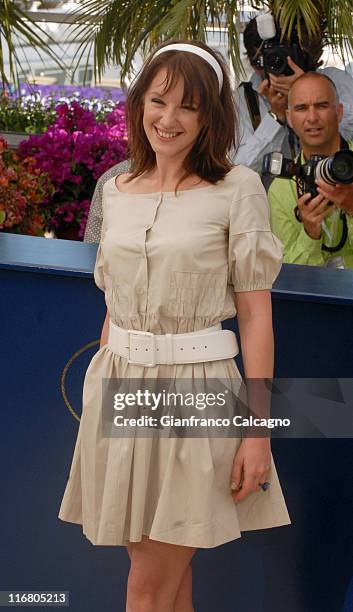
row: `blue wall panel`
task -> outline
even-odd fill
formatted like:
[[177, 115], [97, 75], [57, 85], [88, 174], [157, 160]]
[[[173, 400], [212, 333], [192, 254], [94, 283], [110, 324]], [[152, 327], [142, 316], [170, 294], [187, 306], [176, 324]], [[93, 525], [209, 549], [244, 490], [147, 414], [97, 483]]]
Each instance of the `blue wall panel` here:
[[[125, 549], [118, 547], [93, 547], [82, 534], [81, 527], [60, 521], [57, 516], [71, 462], [78, 424], [66, 406], [60, 388], [61, 373], [69, 358], [83, 346], [99, 338], [105, 313], [104, 295], [93, 285], [92, 272], [96, 249], [95, 245], [0, 234], [1, 330], [1, 412], [2, 416], [0, 462], [2, 482], [0, 576], [0, 590], [70, 590], [70, 609], [74, 612], [124, 612], [125, 587], [129, 564]], [[352, 592], [347, 590], [353, 574], [353, 486], [352, 471], [353, 447], [351, 439], [277, 439], [271, 444], [293, 525], [263, 531], [243, 533], [243, 538], [214, 549], [198, 551], [193, 561], [194, 577], [194, 601], [197, 612], [314, 612], [353, 611]], [[285, 266], [273, 292], [277, 376], [352, 377], [353, 273]], [[89, 361], [97, 349], [97, 344], [80, 355], [69, 369], [66, 385], [69, 401], [80, 415], [83, 378]]]

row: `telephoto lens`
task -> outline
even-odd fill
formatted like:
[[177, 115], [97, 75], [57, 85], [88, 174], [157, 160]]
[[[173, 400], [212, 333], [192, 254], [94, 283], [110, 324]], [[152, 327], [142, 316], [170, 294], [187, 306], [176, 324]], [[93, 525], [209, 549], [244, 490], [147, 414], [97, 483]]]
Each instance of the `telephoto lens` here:
[[349, 184], [353, 183], [353, 151], [347, 150], [341, 150], [334, 155], [326, 158], [318, 162], [315, 171], [315, 179], [321, 178], [320, 179], [329, 184]]

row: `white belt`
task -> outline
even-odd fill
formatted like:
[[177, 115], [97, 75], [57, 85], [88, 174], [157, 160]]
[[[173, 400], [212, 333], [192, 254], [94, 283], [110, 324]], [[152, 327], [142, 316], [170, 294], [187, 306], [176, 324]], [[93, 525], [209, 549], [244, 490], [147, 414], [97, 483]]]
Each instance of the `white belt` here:
[[124, 329], [109, 321], [108, 347], [115, 353], [127, 359], [128, 363], [142, 365], [146, 367], [153, 367], [157, 364], [178, 364], [204, 362], [232, 358], [239, 352], [236, 336], [231, 330], [222, 330], [220, 324], [199, 331], [181, 334], [170, 334], [158, 335], [150, 332]]

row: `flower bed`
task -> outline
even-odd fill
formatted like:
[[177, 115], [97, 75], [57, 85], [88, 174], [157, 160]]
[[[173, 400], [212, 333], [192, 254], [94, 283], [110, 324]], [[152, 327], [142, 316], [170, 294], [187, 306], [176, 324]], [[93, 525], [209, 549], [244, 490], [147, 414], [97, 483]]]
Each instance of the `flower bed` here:
[[93, 112], [98, 122], [105, 121], [106, 116], [114, 109], [119, 102], [124, 102], [125, 97], [121, 89], [107, 89], [96, 87], [82, 87], [58, 85], [36, 85], [22, 84], [20, 91], [15, 92], [3, 91], [0, 97], [0, 131], [5, 132], [42, 133], [56, 120], [55, 108], [58, 103], [65, 103], [70, 104], [74, 101], [84, 108]]
[[47, 100], [45, 107], [41, 99], [13, 98], [5, 92], [2, 92], [0, 99], [0, 132], [21, 132], [26, 134], [40, 132], [44, 132], [51, 123], [55, 121], [56, 114], [55, 111], [55, 102]]
[[[12, 157], [2, 139], [2, 150], [7, 152], [2, 159], [2, 169], [10, 173], [11, 181], [5, 188], [9, 191], [3, 201], [0, 230], [43, 235], [45, 231], [54, 231], [58, 237], [66, 237], [79, 240], [83, 238], [91, 200], [97, 179], [108, 169], [126, 158], [127, 137], [126, 132], [124, 102], [113, 102], [109, 100], [98, 101], [92, 97], [90, 110], [87, 100], [73, 100], [55, 105], [53, 101], [46, 101], [47, 107], [39, 100], [32, 105], [31, 126], [15, 123], [14, 116], [9, 114], [12, 126], [25, 128], [29, 132], [34, 126], [43, 132], [38, 134], [30, 134], [28, 140], [21, 142], [17, 154], [11, 151]], [[14, 198], [15, 205], [11, 204], [10, 192], [13, 187], [13, 172], [33, 172], [36, 177], [43, 176], [40, 189], [20, 192]], [[36, 113], [40, 119], [36, 122], [32, 119]], [[38, 206], [38, 210], [33, 207], [34, 202]], [[28, 191], [33, 195], [33, 203]], [[15, 164], [18, 169], [12, 170]]]
[[54, 192], [54, 188], [46, 174], [38, 167], [34, 158], [28, 157], [19, 158], [18, 154], [8, 149], [6, 141], [0, 137], [0, 231], [40, 236], [44, 235], [43, 226], [43, 219], [41, 203], [50, 197]]
[[40, 96], [43, 101], [47, 99], [52, 99], [56, 102], [65, 101], [74, 97], [81, 100], [86, 100], [89, 102], [93, 100], [100, 101], [112, 101], [114, 104], [125, 100], [125, 95], [121, 88], [91, 87], [87, 86], [65, 85], [49, 85], [24, 83], [21, 85], [20, 92], [13, 94], [17, 97], [36, 97]]
[[54, 188], [54, 193], [45, 207], [46, 228], [59, 234], [66, 230], [77, 229], [77, 239], [83, 238], [91, 200], [97, 179], [112, 166], [126, 158], [126, 132], [124, 104], [120, 102], [105, 118], [104, 122], [99, 122], [92, 111], [85, 109], [76, 101], [60, 104], [56, 107], [56, 119], [43, 134], [30, 136], [29, 140], [21, 143], [19, 149], [19, 156], [21, 160], [29, 156], [35, 159], [38, 167], [43, 172], [47, 173]]

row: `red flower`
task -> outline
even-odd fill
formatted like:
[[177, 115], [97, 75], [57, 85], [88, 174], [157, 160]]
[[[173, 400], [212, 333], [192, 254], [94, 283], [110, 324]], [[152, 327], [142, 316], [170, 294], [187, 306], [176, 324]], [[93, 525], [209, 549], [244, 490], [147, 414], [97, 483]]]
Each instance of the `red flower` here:
[[45, 217], [39, 212], [39, 204], [48, 192], [49, 184], [47, 176], [36, 166], [36, 160], [32, 158], [27, 158], [21, 161], [16, 153], [8, 149], [7, 144], [4, 140], [0, 139], [0, 212], [0, 230], [35, 235], [44, 235]]

